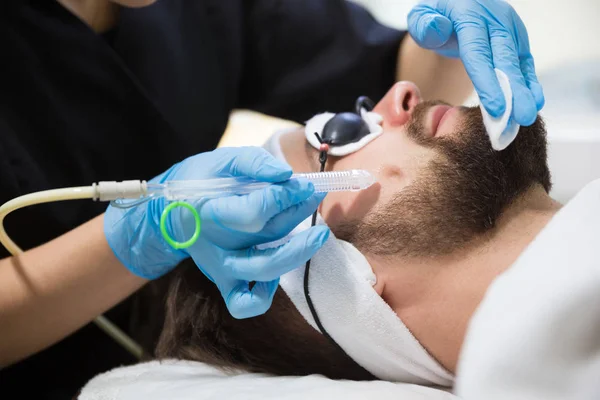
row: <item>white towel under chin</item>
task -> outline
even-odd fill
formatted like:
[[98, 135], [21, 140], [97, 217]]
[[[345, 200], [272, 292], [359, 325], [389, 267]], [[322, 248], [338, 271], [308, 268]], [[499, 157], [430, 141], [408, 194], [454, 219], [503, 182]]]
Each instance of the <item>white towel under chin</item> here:
[[[356, 362], [378, 378], [390, 381], [449, 387], [453, 382], [453, 375], [443, 368], [419, 343], [397, 315], [377, 293], [372, 286], [376, 283], [376, 278], [366, 258], [350, 243], [336, 239], [332, 234], [326, 244], [311, 260], [309, 287], [311, 298], [323, 326], [344, 351]], [[317, 329], [305, 299], [303, 285], [305, 267], [301, 267], [281, 277], [280, 285], [307, 322]], [[273, 136], [264, 147], [279, 159], [285, 160], [279, 144], [279, 137], [286, 132], [282, 132]], [[310, 227], [310, 217], [293, 231], [292, 235]], [[323, 219], [319, 216], [317, 224], [324, 224]]]

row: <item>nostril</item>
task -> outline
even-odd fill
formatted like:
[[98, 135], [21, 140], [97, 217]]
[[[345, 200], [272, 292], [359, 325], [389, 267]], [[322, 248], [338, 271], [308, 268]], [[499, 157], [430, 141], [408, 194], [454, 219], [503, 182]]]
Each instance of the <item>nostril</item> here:
[[402, 107], [404, 110], [405, 111], [409, 111], [410, 107], [409, 105], [412, 95], [410, 91], [408, 91], [405, 96], [402, 102]]

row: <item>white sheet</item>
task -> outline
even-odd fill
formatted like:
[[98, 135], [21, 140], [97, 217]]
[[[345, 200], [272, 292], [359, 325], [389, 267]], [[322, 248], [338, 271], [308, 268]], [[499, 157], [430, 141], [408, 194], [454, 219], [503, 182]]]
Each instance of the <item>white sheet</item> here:
[[589, 184], [561, 210], [509, 270], [495, 280], [471, 322], [460, 358], [455, 388], [457, 394], [466, 400], [517, 400], [600, 399], [600, 179]]
[[325, 400], [342, 399], [347, 400], [364, 399], [387, 400], [457, 400], [455, 396], [442, 390], [407, 384], [390, 383], [381, 381], [365, 382], [335, 381], [316, 375], [301, 377], [275, 377], [262, 374], [250, 374], [228, 375], [202, 363], [170, 360], [160, 363], [156, 361], [118, 368], [95, 377], [82, 390], [79, 400], [128, 400], [132, 399], [155, 400], [213, 400], [233, 399], [256, 400]]

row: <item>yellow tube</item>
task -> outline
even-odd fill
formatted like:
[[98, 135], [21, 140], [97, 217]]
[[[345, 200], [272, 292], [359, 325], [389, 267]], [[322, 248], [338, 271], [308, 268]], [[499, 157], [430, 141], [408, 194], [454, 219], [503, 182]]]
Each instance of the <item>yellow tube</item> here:
[[13, 256], [23, 252], [10, 238], [5, 231], [3, 223], [6, 216], [15, 210], [33, 205], [51, 202], [81, 199], [90, 199], [94, 197], [94, 190], [92, 186], [87, 187], [76, 187], [72, 188], [48, 190], [29, 194], [18, 197], [7, 202], [0, 207], [0, 241]]
[[[93, 199], [95, 195], [95, 189], [92, 185], [91, 186], [78, 187], [50, 190], [27, 194], [11, 200], [7, 202], [0, 207], [0, 242], [13, 256], [23, 252], [6, 233], [4, 226], [4, 219], [10, 213], [18, 209], [33, 205], [59, 201], [85, 199]], [[144, 353], [143, 348], [119, 328], [103, 316], [101, 315], [94, 319], [95, 324], [129, 352], [137, 358], [141, 359]]]

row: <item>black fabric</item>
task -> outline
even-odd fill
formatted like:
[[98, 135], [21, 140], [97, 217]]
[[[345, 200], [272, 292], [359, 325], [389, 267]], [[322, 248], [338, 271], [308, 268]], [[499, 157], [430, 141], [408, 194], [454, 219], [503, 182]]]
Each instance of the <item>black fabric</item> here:
[[108, 44], [112, 47], [114, 43], [116, 37], [118, 33], [118, 29], [116, 28], [112, 29], [109, 30], [109, 31], [101, 33], [101, 35]]
[[[379, 25], [364, 9], [340, 0], [163, 0], [142, 9], [122, 9], [117, 29], [104, 36], [98, 35], [53, 0], [1, 0], [0, 5], [0, 203], [23, 194], [51, 188], [90, 184], [99, 180], [149, 179], [186, 157], [216, 147], [232, 109], [243, 107], [302, 122], [319, 111], [348, 111], [358, 95], [367, 95], [377, 101], [393, 83], [398, 47], [404, 33]], [[0, 373], [0, 386], [5, 394], [18, 387], [20, 398], [70, 398], [93, 375], [119, 365], [135, 361], [94, 326], [90, 324], [62, 342]], [[88, 201], [44, 204], [15, 212], [4, 221], [9, 233], [20, 246], [27, 249], [47, 241], [103, 212], [107, 205]], [[132, 299], [113, 309], [108, 315], [124, 328], [128, 328]]]

